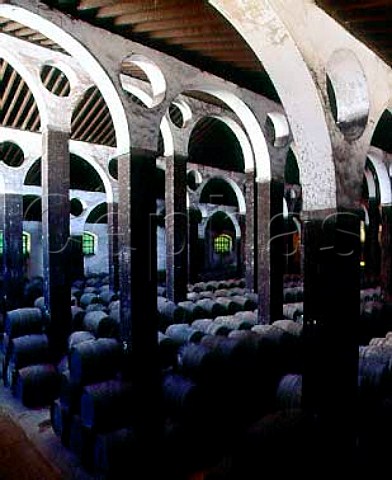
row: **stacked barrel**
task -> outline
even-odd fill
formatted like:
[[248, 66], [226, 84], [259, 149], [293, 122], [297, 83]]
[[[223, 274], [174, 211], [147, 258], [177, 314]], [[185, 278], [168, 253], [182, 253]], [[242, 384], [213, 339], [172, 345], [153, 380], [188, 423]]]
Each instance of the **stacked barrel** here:
[[29, 308], [25, 307], [6, 312], [3, 341], [3, 357], [2, 372], [4, 385], [10, 388], [12, 392], [25, 406], [34, 407], [47, 405], [57, 396], [59, 387], [59, 377], [53, 361], [53, 356], [50, 350], [48, 337], [45, 333], [47, 325], [45, 317], [39, 308]]

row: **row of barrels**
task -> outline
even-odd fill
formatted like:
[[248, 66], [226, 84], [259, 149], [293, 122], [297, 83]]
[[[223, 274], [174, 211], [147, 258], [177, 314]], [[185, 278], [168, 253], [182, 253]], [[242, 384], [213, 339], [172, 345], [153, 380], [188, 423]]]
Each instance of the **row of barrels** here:
[[246, 284], [245, 279], [241, 278], [240, 279], [232, 278], [233, 279], [219, 280], [210, 280], [206, 282], [198, 282], [194, 284], [188, 284], [188, 292], [194, 292], [199, 293], [203, 291], [210, 291], [214, 292], [216, 290], [223, 289], [227, 289], [235, 287], [245, 288]]
[[49, 340], [45, 332], [47, 325], [46, 320], [40, 309], [27, 307], [6, 312], [2, 348], [3, 357], [2, 366], [3, 385], [10, 388], [12, 392], [25, 406], [34, 407], [47, 405], [57, 395], [59, 386], [59, 377], [53, 361], [53, 353], [50, 348]]
[[359, 339], [359, 345], [367, 345], [372, 338], [384, 337], [387, 332], [392, 331], [392, 302], [378, 301], [371, 300], [373, 301], [362, 302], [360, 306], [360, 313], [358, 329]]
[[106, 478], [109, 468], [113, 469], [119, 455], [132, 455], [133, 434], [130, 427], [135, 413], [133, 406], [133, 393], [131, 384], [122, 380], [123, 352], [120, 342], [110, 338], [95, 338], [91, 332], [79, 331], [71, 334], [68, 340], [68, 353], [59, 366], [61, 381], [59, 397], [52, 403], [50, 411], [53, 430], [59, 437], [62, 443], [79, 457], [85, 468]]
[[218, 297], [214, 299], [204, 299], [193, 302], [189, 301], [181, 302], [177, 304], [168, 300], [164, 297], [158, 297], [157, 302], [159, 330], [165, 330], [170, 324], [187, 323], [192, 323], [194, 320], [206, 318], [212, 319], [220, 316], [231, 315], [241, 311], [254, 311], [257, 307], [256, 302], [247, 296], [234, 296], [232, 297]]
[[362, 302], [377, 301], [381, 301], [383, 296], [382, 294], [382, 290], [380, 286], [375, 286], [377, 287], [362, 288], [360, 291], [360, 301]]

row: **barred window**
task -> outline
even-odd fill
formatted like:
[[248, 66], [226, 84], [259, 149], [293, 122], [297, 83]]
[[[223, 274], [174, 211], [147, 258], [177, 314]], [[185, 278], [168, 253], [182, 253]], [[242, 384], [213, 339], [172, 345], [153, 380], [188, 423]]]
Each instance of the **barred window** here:
[[226, 234], [221, 234], [214, 239], [214, 249], [215, 253], [219, 254], [223, 254], [230, 253], [232, 250], [232, 237]]
[[93, 234], [84, 231], [83, 236], [82, 244], [83, 254], [86, 255], [91, 255], [95, 254], [96, 246], [96, 236]]
[[31, 245], [31, 235], [27, 232], [23, 232], [22, 240], [23, 256], [28, 256], [30, 255]]

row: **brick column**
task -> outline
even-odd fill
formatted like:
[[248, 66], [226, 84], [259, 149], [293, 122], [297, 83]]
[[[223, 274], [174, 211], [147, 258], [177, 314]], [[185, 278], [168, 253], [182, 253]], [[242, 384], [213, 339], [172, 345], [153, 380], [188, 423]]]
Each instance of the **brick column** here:
[[365, 271], [366, 275], [372, 278], [380, 276], [381, 254], [381, 250], [379, 242], [379, 225], [381, 221], [380, 214], [380, 208], [376, 199], [369, 199], [368, 213], [369, 217], [369, 224], [367, 228], [368, 231], [365, 246], [365, 256], [366, 260]]
[[167, 298], [175, 302], [186, 300], [188, 277], [188, 219], [186, 203], [186, 168], [187, 158], [180, 156], [175, 156], [166, 158], [165, 187], [165, 205], [166, 215], [165, 219], [166, 237], [166, 282]]
[[258, 312], [258, 319], [259, 323], [269, 324], [276, 320], [283, 318], [283, 283], [284, 261], [284, 249], [283, 194], [284, 188], [283, 183], [273, 181], [269, 182], [256, 184], [257, 217], [257, 237], [256, 241], [257, 261], [257, 289], [259, 297]]
[[[23, 265], [23, 245], [22, 241], [23, 227], [23, 197], [21, 193], [4, 193], [0, 195], [0, 228], [3, 233], [2, 274], [2, 307], [5, 310], [11, 310], [22, 306], [23, 292], [23, 280], [24, 276]], [[20, 187], [19, 192], [23, 189]]]
[[69, 252], [70, 230], [70, 213], [69, 190], [70, 181], [69, 152], [68, 141], [70, 135], [66, 132], [48, 129], [43, 132], [42, 139], [43, 143], [42, 166], [42, 223], [43, 257], [44, 295], [47, 309], [50, 316], [49, 333], [53, 349], [59, 357], [66, 349], [67, 338], [71, 330], [70, 291], [70, 263]]
[[118, 203], [108, 203], [108, 243], [109, 265], [109, 278], [110, 288], [116, 293], [119, 289], [119, 262], [118, 239]]
[[381, 252], [381, 285], [385, 300], [392, 301], [392, 254], [391, 256], [392, 248], [392, 206], [382, 206], [382, 243]]
[[[156, 196], [154, 188], [154, 179], [156, 167], [155, 152], [132, 149], [131, 156], [125, 155], [119, 158], [119, 212], [118, 219], [120, 267], [121, 305], [121, 336], [126, 350], [124, 370], [124, 374], [132, 379], [134, 391], [135, 431], [142, 449], [155, 453], [159, 424], [160, 400], [160, 375], [158, 355], [157, 298], [156, 261]], [[144, 469], [150, 470], [154, 465], [144, 465]]]
[[190, 283], [196, 283], [198, 280], [198, 273], [200, 270], [200, 252], [198, 232], [198, 227], [201, 220], [201, 215], [200, 211], [196, 208], [191, 207], [188, 212], [189, 223], [188, 232], [188, 277]]
[[359, 254], [360, 250], [359, 233], [360, 214], [344, 212], [319, 211], [304, 214], [303, 232], [304, 254], [304, 341], [303, 404], [307, 412], [318, 418], [322, 431], [322, 444], [319, 452], [330, 465], [338, 465], [338, 461], [347, 462], [352, 460], [355, 442], [358, 370], [358, 357], [357, 328], [359, 320], [360, 289]]
[[255, 183], [254, 172], [247, 172], [246, 175], [245, 190], [246, 212], [245, 226], [244, 250], [245, 275], [246, 287], [251, 292], [255, 291], [255, 279], [257, 275], [255, 261], [255, 230], [256, 226], [255, 219]]

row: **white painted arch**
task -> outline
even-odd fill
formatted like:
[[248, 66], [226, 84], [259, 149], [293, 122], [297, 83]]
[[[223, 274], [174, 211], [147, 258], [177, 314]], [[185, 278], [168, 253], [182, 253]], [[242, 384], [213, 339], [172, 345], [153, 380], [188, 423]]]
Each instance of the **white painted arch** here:
[[238, 209], [238, 214], [246, 214], [246, 204], [245, 199], [243, 193], [238, 185], [230, 178], [225, 177], [217, 175], [205, 180], [201, 186], [199, 196], [200, 199], [204, 189], [209, 182], [217, 179], [222, 180], [230, 186], [234, 192], [237, 199]]
[[384, 163], [381, 157], [375, 152], [370, 152], [367, 156], [369, 162], [370, 162], [376, 173], [377, 179], [376, 178], [379, 189], [380, 201], [381, 205], [392, 205], [392, 194], [391, 181], [388, 172], [387, 168]]
[[166, 157], [169, 157], [174, 155], [174, 143], [173, 136], [170, 125], [169, 121], [166, 115], [162, 117], [162, 118], [160, 126], [160, 131], [163, 139], [164, 149], [163, 155]]
[[250, 143], [253, 155], [252, 163], [248, 154], [244, 158], [247, 162], [245, 165], [245, 172], [250, 172], [255, 171], [255, 181], [261, 183], [271, 181], [271, 161], [265, 136], [255, 116], [249, 107], [237, 96], [233, 93], [215, 86], [209, 85], [201, 85], [199, 84], [192, 87], [187, 87], [186, 92], [198, 91], [206, 93], [218, 99], [226, 104], [237, 116], [243, 126], [247, 136], [248, 143]]
[[[130, 142], [127, 118], [122, 103], [114, 85], [100, 64], [92, 54], [77, 40], [70, 34], [48, 20], [24, 8], [7, 4], [0, 4], [0, 16], [7, 18], [39, 32], [55, 42], [71, 55], [75, 58], [75, 59], [94, 81], [101, 92], [111, 113], [116, 134], [117, 146], [117, 155], [129, 153], [130, 149]], [[41, 121], [45, 123], [44, 111], [42, 111]], [[36, 97], [39, 108], [41, 99]], [[29, 85], [33, 92], [32, 86]]]
[[220, 121], [224, 123], [233, 133], [237, 139], [241, 147], [242, 152], [244, 159], [245, 172], [252, 171], [254, 170], [254, 158], [251, 145], [244, 131], [239, 124], [229, 117], [225, 116], [215, 115], [211, 115], [210, 118], [215, 118]]
[[210, 212], [209, 216], [205, 219], [204, 223], [201, 229], [199, 229], [199, 239], [205, 239], [206, 237], [206, 231], [209, 223], [213, 216], [217, 214], [217, 213], [221, 213], [225, 215], [230, 219], [233, 224], [237, 240], [241, 239], [241, 230], [236, 214], [231, 213], [221, 209], [218, 206], [218, 208], [211, 212]]
[[283, 2], [272, 0], [207, 0], [211, 5], [231, 24], [253, 51], [271, 79], [284, 107], [298, 151], [298, 160], [304, 193], [304, 211], [330, 209], [336, 207], [336, 186], [332, 147], [322, 103], [310, 71], [285, 23], [277, 13], [278, 8], [283, 8]]
[[107, 173], [106, 172], [91, 155], [84, 151], [82, 153], [78, 150], [77, 146], [71, 142], [69, 147], [70, 153], [74, 154], [81, 158], [91, 165], [97, 173], [101, 179], [104, 185], [106, 195], [107, 203], [113, 203], [114, 199], [114, 194], [112, 184]]

